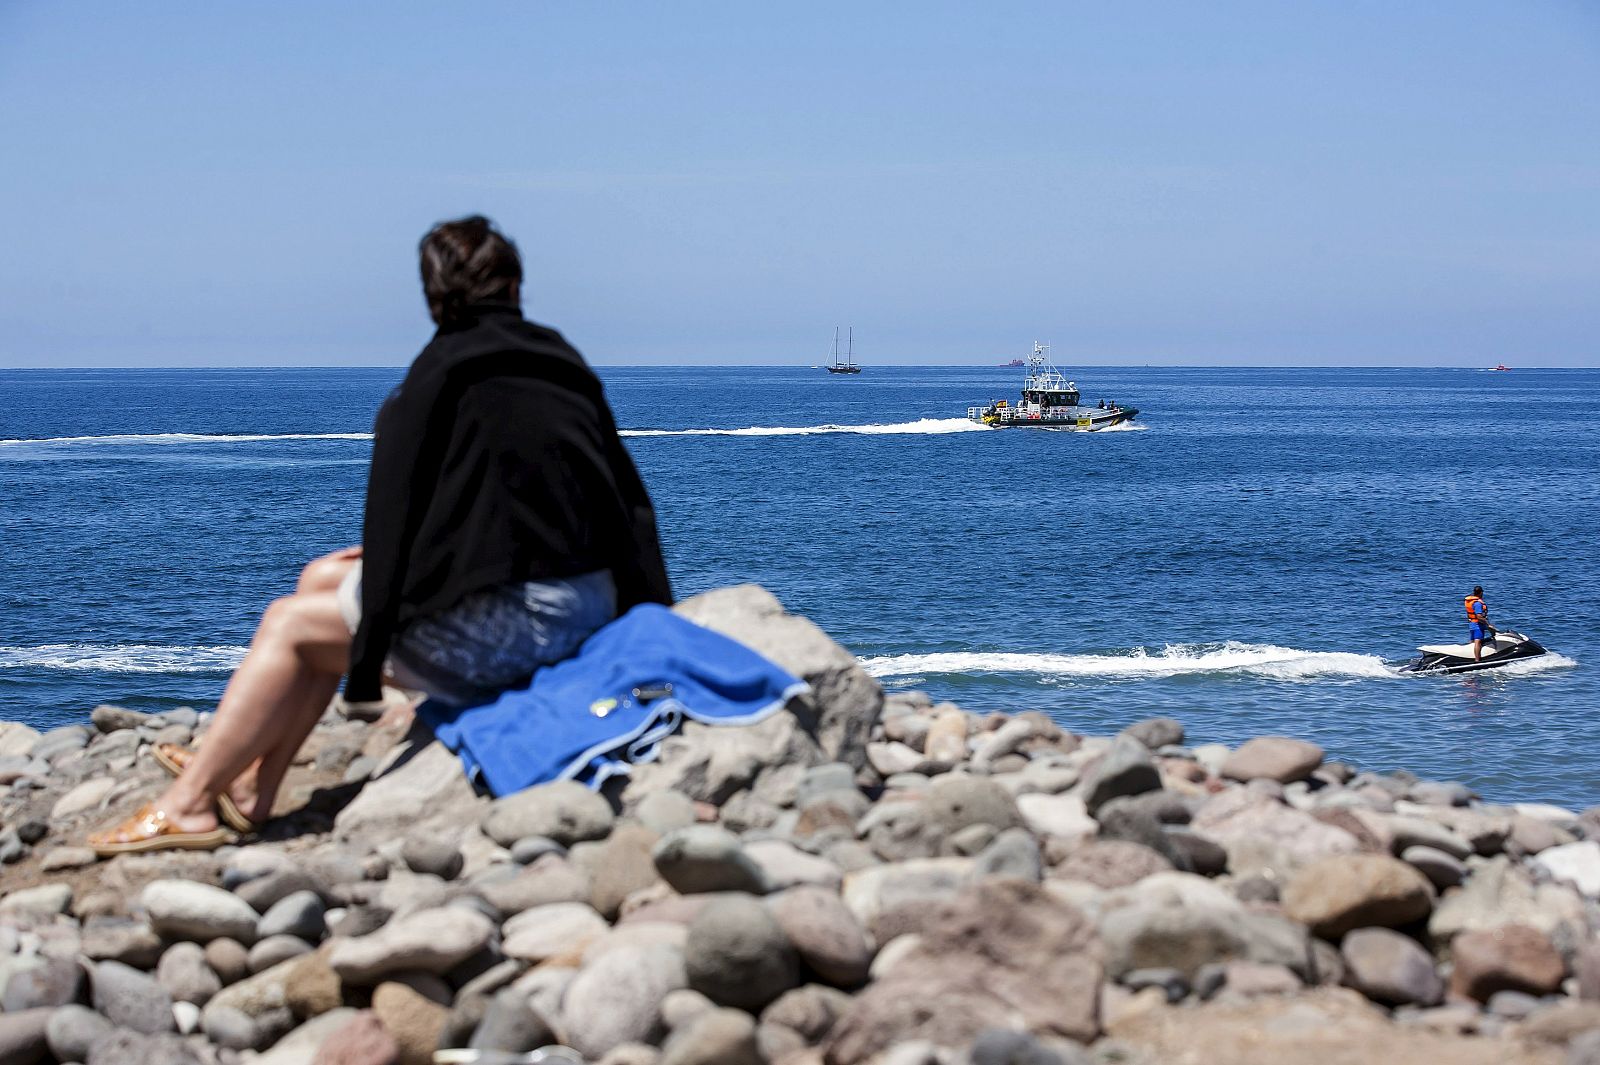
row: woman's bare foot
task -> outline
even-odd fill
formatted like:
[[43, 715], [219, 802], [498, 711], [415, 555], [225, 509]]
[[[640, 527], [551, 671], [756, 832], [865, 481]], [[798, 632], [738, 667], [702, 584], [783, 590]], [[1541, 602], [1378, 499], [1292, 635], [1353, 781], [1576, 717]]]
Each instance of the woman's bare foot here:
[[[247, 832], [271, 817], [270, 803], [264, 803], [257, 787], [256, 766], [252, 765], [236, 778], [218, 799], [223, 817], [235, 830]], [[159, 744], [152, 751], [159, 764], [175, 777], [180, 777], [198, 752], [193, 749], [177, 744]]]

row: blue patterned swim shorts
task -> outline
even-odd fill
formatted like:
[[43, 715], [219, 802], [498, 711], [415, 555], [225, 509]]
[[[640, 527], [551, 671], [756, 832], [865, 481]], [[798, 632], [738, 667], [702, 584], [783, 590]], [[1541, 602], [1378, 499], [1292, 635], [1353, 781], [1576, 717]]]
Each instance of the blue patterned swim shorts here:
[[[589, 636], [616, 617], [616, 593], [610, 571], [599, 571], [570, 578], [512, 583], [470, 595], [442, 613], [414, 621], [399, 632], [386, 663], [396, 685], [421, 690], [434, 699], [460, 707], [491, 701], [505, 691], [524, 686], [537, 668], [569, 658]], [[358, 562], [337, 591], [341, 610], [352, 633], [358, 626], [360, 618], [360, 566]]]

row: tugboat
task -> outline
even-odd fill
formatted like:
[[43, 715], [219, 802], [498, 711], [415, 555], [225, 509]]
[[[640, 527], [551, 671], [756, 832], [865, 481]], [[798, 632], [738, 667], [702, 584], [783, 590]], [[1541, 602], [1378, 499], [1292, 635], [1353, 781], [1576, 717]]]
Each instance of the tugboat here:
[[1103, 401], [1095, 407], [1080, 405], [1080, 394], [1075, 384], [1065, 379], [1049, 359], [1048, 346], [1036, 342], [1028, 362], [1020, 402], [1014, 405], [1005, 400], [998, 400], [985, 407], [969, 407], [967, 415], [970, 420], [994, 427], [1032, 427], [1084, 431], [1100, 430], [1132, 420], [1138, 413], [1138, 409], [1119, 407], [1112, 401]]
[[831, 353], [832, 363], [825, 368], [831, 374], [860, 374], [861, 368], [853, 362], [853, 327], [850, 327], [847, 345], [847, 353], [845, 358], [842, 362], [839, 355], [839, 330], [836, 326]]

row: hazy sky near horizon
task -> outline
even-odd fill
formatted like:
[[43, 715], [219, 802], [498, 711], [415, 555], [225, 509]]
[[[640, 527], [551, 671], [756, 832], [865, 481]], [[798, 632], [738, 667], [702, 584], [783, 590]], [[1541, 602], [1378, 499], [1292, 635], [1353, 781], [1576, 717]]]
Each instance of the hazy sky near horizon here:
[[522, 247], [528, 316], [556, 325], [595, 363], [813, 363], [825, 358], [834, 325], [853, 324], [863, 362], [995, 362], [1052, 339], [1059, 360], [1078, 363], [1600, 365], [1600, 6], [1586, 0], [1258, 3], [690, 3], [672, 4], [165, 3], [153, 5], [0, 0], [0, 212], [9, 247], [0, 262], [0, 366], [404, 364], [430, 335], [415, 276], [415, 242], [434, 220], [486, 212]]

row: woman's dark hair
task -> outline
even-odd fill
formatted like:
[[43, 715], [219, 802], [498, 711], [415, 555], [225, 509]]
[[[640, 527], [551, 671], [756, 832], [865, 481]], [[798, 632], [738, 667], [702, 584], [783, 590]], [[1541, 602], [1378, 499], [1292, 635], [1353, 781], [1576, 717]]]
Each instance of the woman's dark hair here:
[[520, 258], [515, 245], [482, 216], [476, 215], [437, 224], [424, 236], [419, 246], [421, 278], [430, 313], [434, 321], [441, 326], [453, 324], [468, 304], [491, 300], [512, 301], [523, 278]]

